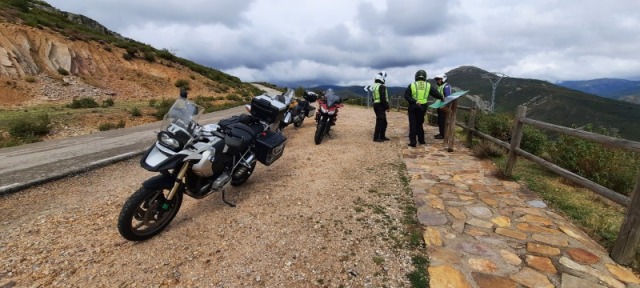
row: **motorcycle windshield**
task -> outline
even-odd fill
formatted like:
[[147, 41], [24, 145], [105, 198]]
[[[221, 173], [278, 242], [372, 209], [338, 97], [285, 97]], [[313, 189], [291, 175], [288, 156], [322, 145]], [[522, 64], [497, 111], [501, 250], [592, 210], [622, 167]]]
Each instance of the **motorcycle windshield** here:
[[333, 91], [330, 91], [325, 94], [326, 103], [328, 108], [329, 107], [334, 106], [338, 102], [340, 101], [340, 97], [332, 92]]
[[294, 97], [295, 95], [295, 90], [291, 89], [292, 88], [287, 88], [287, 91], [280, 95], [275, 96], [275, 99], [280, 102], [286, 104], [284, 105], [289, 105]]
[[169, 110], [165, 115], [162, 122], [161, 130], [165, 130], [172, 125], [175, 125], [191, 133], [193, 132], [192, 130], [197, 126], [197, 122], [204, 111], [203, 107], [200, 106], [186, 99], [182, 98], [178, 98], [174, 103]]

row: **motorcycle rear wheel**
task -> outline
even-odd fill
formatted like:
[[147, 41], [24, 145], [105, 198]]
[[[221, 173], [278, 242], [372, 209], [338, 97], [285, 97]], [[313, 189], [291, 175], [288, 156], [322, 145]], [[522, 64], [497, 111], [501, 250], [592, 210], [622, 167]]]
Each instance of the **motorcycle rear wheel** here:
[[325, 126], [328, 124], [324, 122], [320, 122], [317, 126], [317, 131], [316, 129], [314, 140], [316, 145], [320, 144], [325, 134]]
[[181, 206], [183, 198], [183, 188], [180, 188], [170, 202], [166, 198], [171, 189], [155, 188], [153, 189], [142, 187], [131, 195], [125, 203], [120, 213], [118, 221], [118, 229], [120, 234], [126, 239], [132, 241], [142, 241], [153, 237], [165, 229], [175, 217]]

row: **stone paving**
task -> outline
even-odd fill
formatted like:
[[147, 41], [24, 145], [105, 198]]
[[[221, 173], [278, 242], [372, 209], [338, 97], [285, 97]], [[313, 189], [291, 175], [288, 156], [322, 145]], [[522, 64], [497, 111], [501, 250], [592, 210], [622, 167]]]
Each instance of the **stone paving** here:
[[[403, 146], [402, 155], [407, 168], [418, 218], [424, 229], [423, 237], [427, 247], [430, 261], [430, 286], [434, 288], [449, 287], [468, 287], [491, 288], [514, 287], [551, 287], [574, 288], [603, 287], [640, 287], [640, 279], [629, 269], [613, 262], [604, 248], [567, 220], [555, 213], [533, 194], [514, 181], [502, 180], [495, 176], [498, 170], [491, 161], [475, 158], [469, 150], [460, 143], [456, 143], [454, 152], [447, 152], [441, 140], [432, 139], [437, 128], [425, 125], [427, 144], [415, 148]], [[393, 138], [406, 143], [406, 129]]]

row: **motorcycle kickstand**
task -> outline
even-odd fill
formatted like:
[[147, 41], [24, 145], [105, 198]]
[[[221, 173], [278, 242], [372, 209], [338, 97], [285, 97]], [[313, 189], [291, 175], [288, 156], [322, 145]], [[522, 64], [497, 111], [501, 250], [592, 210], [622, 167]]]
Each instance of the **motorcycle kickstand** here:
[[224, 203], [231, 207], [236, 207], [236, 204], [234, 203], [232, 203], [226, 200], [225, 196], [225, 192], [226, 190], [224, 187], [221, 192], [222, 200]]

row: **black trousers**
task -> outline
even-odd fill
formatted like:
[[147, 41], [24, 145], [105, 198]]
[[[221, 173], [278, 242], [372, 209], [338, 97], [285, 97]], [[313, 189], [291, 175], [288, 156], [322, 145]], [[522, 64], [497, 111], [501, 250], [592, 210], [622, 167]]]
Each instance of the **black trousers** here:
[[443, 109], [439, 108], [438, 110], [437, 108], [437, 123], [439, 130], [439, 135], [445, 136], [445, 129], [446, 113]]
[[420, 143], [425, 143], [424, 132], [423, 125], [427, 107], [426, 103], [422, 105], [418, 104], [411, 104], [408, 109], [409, 127], [410, 132], [409, 135], [409, 141], [411, 145], [416, 145], [416, 140]]
[[378, 103], [374, 103], [373, 107], [376, 117], [376, 119], [374, 131], [374, 135], [373, 140], [380, 139], [384, 139], [386, 136], [387, 121], [386, 116], [386, 110], [384, 106], [382, 104]]

